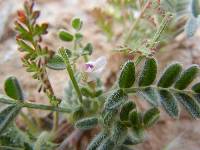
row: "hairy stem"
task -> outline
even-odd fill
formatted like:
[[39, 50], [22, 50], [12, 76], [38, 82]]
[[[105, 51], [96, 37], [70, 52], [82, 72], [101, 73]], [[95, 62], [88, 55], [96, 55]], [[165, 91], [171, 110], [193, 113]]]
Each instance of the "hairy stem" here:
[[77, 82], [75, 78], [75, 76], [70, 63], [67, 53], [66, 53], [64, 48], [61, 48], [59, 51], [60, 55], [61, 55], [66, 66], [67, 71], [74, 87], [79, 99], [79, 102], [81, 105], [82, 101], [82, 95], [80, 91], [80, 89]]
[[23, 107], [36, 109], [47, 110], [53, 111], [60, 112], [70, 113], [72, 110], [73, 109], [59, 107], [46, 105], [40, 104], [36, 104], [28, 102], [21, 102], [11, 99], [6, 98], [8, 97], [4, 98], [1, 98], [1, 94], [0, 97], [0, 102], [6, 104], [10, 104], [17, 105]]
[[135, 93], [139, 91], [143, 90], [147, 88], [153, 88], [159, 90], [166, 90], [174, 92], [185, 92], [189, 93], [194, 94], [194, 92], [190, 90], [179, 90], [171, 87], [169, 88], [164, 88], [153, 85], [151, 86], [138, 87], [126, 88], [124, 90], [125, 92], [130, 93]]
[[135, 20], [130, 28], [130, 29], [124, 43], [127, 44], [128, 44], [129, 41], [135, 28], [139, 22], [143, 15], [145, 11], [148, 7], [151, 2], [151, 0], [148, 0], [145, 4], [140, 13], [139, 17]]
[[167, 13], [163, 19], [160, 25], [153, 38], [150, 42], [148, 47], [151, 49], [152, 48], [156, 45], [155, 44], [158, 40], [161, 35], [161, 34], [164, 30], [170, 20], [172, 14], [171, 13]]

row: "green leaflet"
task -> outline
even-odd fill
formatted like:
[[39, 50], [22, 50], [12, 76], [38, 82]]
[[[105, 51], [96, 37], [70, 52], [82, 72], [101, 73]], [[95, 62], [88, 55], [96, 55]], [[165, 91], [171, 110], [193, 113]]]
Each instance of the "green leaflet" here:
[[105, 109], [113, 109], [117, 108], [127, 99], [127, 95], [124, 93], [122, 89], [119, 89], [116, 91], [109, 97], [108, 98], [105, 104]]
[[106, 138], [102, 143], [97, 149], [98, 150], [114, 150], [115, 145], [113, 141], [109, 138]]
[[157, 71], [157, 63], [155, 59], [153, 58], [148, 58], [145, 63], [143, 70], [141, 73], [139, 80], [139, 86], [147, 86], [151, 85], [154, 81], [156, 77]]
[[156, 106], [160, 105], [158, 101], [158, 93], [156, 89], [151, 87], [146, 87], [148, 88], [145, 88], [140, 91], [140, 95], [149, 103], [154, 106]]
[[20, 48], [19, 49], [20, 51], [25, 52], [34, 53], [34, 49], [25, 42], [22, 40], [17, 40], [17, 44], [18, 44]]
[[191, 8], [193, 16], [196, 18], [197, 18], [200, 13], [200, 9], [199, 0], [192, 0], [191, 4]]
[[7, 106], [0, 111], [0, 135], [4, 130], [15, 118], [19, 112], [21, 108], [21, 107], [13, 105], [8, 105], [10, 106]]
[[91, 55], [93, 51], [93, 47], [91, 43], [87, 43], [85, 47], [83, 49], [83, 53], [82, 51], [83, 55]]
[[72, 26], [75, 30], [79, 31], [81, 28], [83, 23], [80, 18], [74, 18], [72, 21]]
[[190, 114], [195, 118], [200, 118], [200, 106], [198, 102], [190, 96], [184, 93], [175, 93], [175, 97], [176, 97], [178, 101], [180, 101]]
[[75, 126], [80, 129], [85, 130], [90, 129], [94, 127], [98, 124], [98, 118], [94, 117], [89, 117], [91, 118], [85, 118], [80, 120], [76, 122]]
[[179, 76], [182, 70], [182, 66], [180, 64], [176, 63], [174, 64], [172, 64], [167, 67], [163, 74], [158, 82], [158, 84], [156, 84], [160, 87], [166, 88], [171, 86], [176, 80]]
[[12, 98], [16, 100], [22, 100], [24, 99], [22, 90], [20, 85], [16, 77], [10, 76], [12, 77], [8, 77], [5, 81], [4, 85], [4, 89], [7, 95]]
[[73, 35], [66, 31], [60, 31], [59, 34], [59, 38], [64, 41], [69, 42], [73, 41], [73, 37], [74, 39]]
[[186, 86], [190, 86], [189, 85], [197, 76], [199, 71], [199, 67], [197, 65], [193, 65], [191, 66], [182, 73], [179, 78], [176, 82], [174, 86], [176, 89], [182, 90], [186, 88], [188, 87]]
[[75, 41], [79, 42], [83, 39], [83, 35], [80, 33], [75, 33], [74, 38], [75, 36]]
[[192, 90], [197, 93], [200, 93], [200, 82], [198, 83], [197, 83], [192, 86]]
[[135, 127], [139, 127], [141, 124], [141, 117], [139, 113], [135, 110], [132, 110], [129, 114], [129, 120], [132, 126]]
[[100, 132], [97, 136], [94, 137], [90, 143], [87, 148], [87, 150], [96, 150], [102, 142], [104, 139], [108, 137], [108, 134], [104, 132]]
[[152, 108], [147, 111], [145, 113], [143, 117], [143, 123], [145, 128], [148, 128], [154, 125], [158, 120], [160, 116], [160, 112], [158, 108]]
[[187, 36], [188, 37], [192, 37], [194, 35], [198, 28], [198, 19], [193, 16], [191, 16], [187, 21], [186, 25], [185, 26], [185, 32]]
[[134, 84], [135, 78], [135, 66], [133, 62], [129, 61], [127, 61], [124, 65], [121, 72], [119, 79], [119, 87], [122, 88], [129, 88]]
[[54, 55], [51, 59], [48, 60], [47, 67], [54, 70], [63, 70], [67, 67], [66, 66], [62, 58], [58, 55]]
[[115, 122], [115, 123], [113, 127], [111, 138], [111, 139], [115, 144], [116, 145], [120, 145], [124, 142], [127, 135], [127, 131], [128, 131], [126, 126], [121, 123], [122, 122], [119, 121]]
[[83, 96], [90, 97], [92, 98], [97, 97], [101, 95], [103, 91], [101, 89], [94, 91], [93, 92], [90, 88], [86, 87], [81, 87], [80, 89]]
[[159, 90], [160, 100], [162, 105], [165, 110], [169, 115], [170, 116], [174, 118], [178, 118], [179, 117], [179, 113], [180, 113], [178, 104], [175, 98], [169, 91], [165, 90]]
[[120, 120], [123, 121], [128, 121], [129, 117], [129, 113], [132, 109], [136, 108], [136, 106], [134, 102], [132, 101], [126, 101], [122, 106], [120, 113]]

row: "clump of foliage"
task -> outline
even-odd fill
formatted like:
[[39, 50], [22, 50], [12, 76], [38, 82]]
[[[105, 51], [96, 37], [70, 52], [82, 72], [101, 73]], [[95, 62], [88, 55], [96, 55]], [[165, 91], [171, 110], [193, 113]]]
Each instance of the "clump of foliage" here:
[[[195, 65], [191, 65], [187, 69], [183, 69], [180, 63], [169, 64], [160, 76], [158, 73], [158, 62], [153, 56], [152, 51], [159, 39], [161, 34], [169, 22], [170, 13], [165, 12], [165, 15], [156, 31], [145, 47], [140, 46], [147, 51], [141, 51], [141, 55], [133, 60], [129, 60], [125, 62], [120, 72], [115, 86], [109, 90], [105, 90], [100, 75], [105, 68], [106, 62], [105, 58], [101, 57], [94, 61], [89, 61], [93, 51], [93, 47], [91, 43], [83, 43], [83, 35], [81, 32], [83, 22], [78, 18], [73, 19], [71, 25], [74, 30], [70, 32], [63, 29], [59, 31], [58, 36], [62, 41], [74, 43], [72, 48], [62, 47], [58, 49], [57, 53], [42, 45], [42, 36], [47, 33], [48, 24], [44, 23], [40, 24], [37, 22], [40, 12], [33, 9], [33, 3], [25, 2], [24, 9], [18, 12], [18, 18], [14, 25], [17, 32], [17, 36], [16, 40], [19, 47], [19, 51], [24, 54], [22, 58], [23, 67], [32, 74], [33, 79], [38, 80], [39, 88], [39, 92], [44, 92], [49, 100], [50, 105], [46, 105], [28, 102], [20, 85], [16, 77], [8, 77], [5, 82], [5, 94], [0, 94], [0, 102], [4, 104], [0, 112], [0, 148], [5, 149], [46, 150], [59, 148], [59, 145], [53, 142], [57, 131], [59, 130], [58, 120], [61, 112], [66, 114], [66, 119], [76, 128], [83, 131], [93, 130], [95, 128], [99, 128], [99, 132], [90, 142], [87, 147], [88, 150], [109, 150], [120, 149], [118, 150], [130, 149], [135, 145], [145, 141], [146, 130], [156, 124], [160, 117], [160, 113], [159, 109], [163, 108], [170, 117], [178, 120], [181, 109], [180, 104], [185, 108], [194, 119], [200, 118], [200, 82], [194, 83], [190, 89], [189, 85], [196, 79], [199, 74], [199, 66]], [[22, 112], [22, 108], [48, 110], [54, 113], [52, 130], [45, 131], [38, 127], [32, 127], [36, 125], [26, 114]], [[70, 79], [63, 98], [58, 98], [54, 92], [51, 84], [48, 78], [47, 68], [55, 70], [66, 70]], [[19, 129], [15, 123], [15, 118], [19, 115], [28, 120], [29, 124], [29, 132], [25, 132]], [[132, 97], [133, 95], [146, 100], [149, 104], [149, 108], [145, 111], [140, 108]], [[85, 60], [82, 70], [78, 68], [78, 60]], [[199, 13], [195, 6], [193, 17], [197, 17]], [[142, 70], [136, 69], [139, 63], [143, 66]]]
[[[199, 0], [137, 0], [108, 0], [104, 7], [96, 7], [93, 11], [94, 15], [93, 15], [98, 25], [108, 38], [108, 40], [114, 41], [114, 43], [117, 43], [119, 47], [117, 50], [123, 51], [125, 50], [131, 53], [136, 52], [149, 52], [145, 48], [141, 49], [141, 45], [148, 44], [148, 40], [152, 38], [157, 29], [160, 25], [163, 18], [167, 16], [171, 20], [167, 27], [161, 36], [162, 37], [153, 49], [152, 51], [159, 50], [170, 42], [173, 42], [175, 37], [183, 33], [186, 34], [186, 37], [192, 37], [198, 29], [199, 25]], [[171, 16], [168, 16], [166, 12], [170, 12]]]

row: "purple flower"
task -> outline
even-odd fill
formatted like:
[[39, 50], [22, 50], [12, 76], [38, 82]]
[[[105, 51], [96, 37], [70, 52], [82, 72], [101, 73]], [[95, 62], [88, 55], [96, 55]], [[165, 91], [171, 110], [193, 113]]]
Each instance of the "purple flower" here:
[[96, 80], [98, 78], [99, 78], [107, 63], [106, 57], [102, 56], [103, 57], [100, 57], [93, 61], [90, 61], [85, 64], [83, 72], [85, 73], [85, 80], [88, 82]]

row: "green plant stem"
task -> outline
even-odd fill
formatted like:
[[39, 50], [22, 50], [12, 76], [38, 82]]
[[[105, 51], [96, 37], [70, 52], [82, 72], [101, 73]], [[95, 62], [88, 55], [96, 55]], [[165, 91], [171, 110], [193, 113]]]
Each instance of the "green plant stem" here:
[[146, 57], [144, 56], [140, 56], [136, 59], [135, 64], [136, 67], [143, 59], [144, 58]]
[[75, 78], [75, 76], [70, 63], [67, 53], [66, 53], [64, 48], [61, 48], [59, 51], [60, 55], [61, 55], [66, 66], [67, 71], [74, 87], [79, 99], [79, 103], [82, 104], [82, 95], [79, 87], [77, 82]]
[[159, 27], [154, 36], [150, 42], [148, 47], [150, 48], [150, 49], [154, 47], [159, 38], [160, 38], [161, 34], [164, 30], [170, 20], [172, 14], [171, 13], [167, 13], [163, 19]]
[[148, 0], [145, 4], [141, 11], [139, 16], [138, 17], [133, 23], [131, 26], [127, 36], [124, 43], [125, 45], [128, 44], [129, 41], [132, 35], [135, 28], [139, 22], [145, 11], [148, 7], [151, 1], [152, 0]]
[[[57, 111], [53, 113], [53, 127], [52, 132], [54, 132], [58, 129], [59, 119], [59, 113]], [[57, 108], [58, 108], [58, 107], [57, 106]]]
[[59, 107], [46, 105], [40, 104], [36, 104], [28, 102], [20, 102], [12, 99], [8, 100], [7, 98], [1, 98], [0, 96], [0, 102], [6, 104], [10, 104], [17, 105], [23, 107], [35, 109], [47, 110], [59, 112], [63, 112], [68, 113], [72, 112], [72, 109]]
[[139, 91], [143, 90], [147, 88], [153, 88], [159, 90], [166, 90], [174, 92], [183, 92], [181, 93], [185, 92], [193, 94], [195, 94], [193, 91], [189, 90], [180, 90], [173, 88], [169, 87], [171, 88], [164, 88], [153, 85], [151, 86], [139, 87], [125, 88], [124, 91], [128, 93], [135, 93]]

